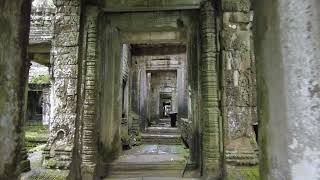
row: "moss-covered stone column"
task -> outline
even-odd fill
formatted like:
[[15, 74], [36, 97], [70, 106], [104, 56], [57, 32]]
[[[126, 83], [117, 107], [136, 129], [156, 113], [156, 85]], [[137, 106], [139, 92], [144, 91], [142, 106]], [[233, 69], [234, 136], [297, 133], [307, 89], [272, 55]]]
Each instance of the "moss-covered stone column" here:
[[54, 21], [54, 36], [52, 41], [51, 60], [53, 72], [53, 84], [52, 89], [53, 101], [51, 113], [50, 132], [49, 142], [44, 154], [45, 159], [44, 163], [47, 167], [54, 168], [67, 168], [71, 162], [72, 150], [74, 142], [75, 126], [76, 115], [77, 95], [78, 63], [79, 39], [80, 15], [80, 0], [70, 0], [66, 1], [62, 0], [56, 0], [55, 3], [57, 10]]
[[23, 123], [25, 116], [25, 105], [26, 85], [28, 74], [27, 68], [29, 63], [26, 59], [28, 42], [28, 35], [30, 20], [31, 0], [2, 0], [0, 4], [0, 138], [0, 179], [17, 179], [20, 172], [19, 171], [18, 166], [23, 157], [21, 152], [23, 148]]
[[201, 54], [200, 67], [201, 108], [202, 148], [202, 167], [203, 175], [208, 179], [214, 179], [220, 177], [221, 173], [221, 161], [220, 142], [220, 138], [219, 117], [220, 111], [218, 105], [218, 92], [217, 61], [216, 34], [216, 30], [215, 11], [213, 2], [209, 1], [204, 1], [201, 5], [200, 13], [201, 21], [200, 25], [201, 29]]

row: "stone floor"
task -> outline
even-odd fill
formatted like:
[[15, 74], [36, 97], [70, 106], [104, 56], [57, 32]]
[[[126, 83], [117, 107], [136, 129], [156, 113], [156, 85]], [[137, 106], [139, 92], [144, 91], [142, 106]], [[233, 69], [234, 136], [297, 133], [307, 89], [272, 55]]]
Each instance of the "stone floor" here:
[[[118, 160], [119, 161], [125, 162], [129, 162], [131, 158], [135, 158], [136, 162], [140, 162], [153, 161], [157, 162], [166, 161], [168, 157], [172, 158], [171, 161], [176, 160], [185, 160], [186, 156], [190, 155], [189, 154], [189, 150], [185, 148], [181, 145], [168, 145], [148, 144], [143, 144], [145, 145], [137, 146], [133, 147], [132, 149], [123, 151], [123, 153]], [[154, 159], [145, 159], [146, 157], [148, 158], [152, 156], [155, 156], [159, 158], [159, 159], [152, 160]]]
[[[146, 145], [136, 146], [129, 150], [123, 151], [123, 153], [113, 164], [113, 169], [112, 171], [113, 175], [109, 178], [104, 179], [107, 180], [178, 180], [182, 179], [191, 180], [197, 180], [194, 178], [183, 178], [184, 170], [187, 164], [187, 160], [189, 155], [189, 150], [184, 148], [184, 146], [180, 145], [150, 145]], [[65, 170], [51, 170], [45, 169], [41, 167], [42, 152], [40, 150], [29, 154], [29, 158], [31, 165], [32, 170], [28, 172], [21, 175], [20, 180], [65, 180], [69, 172]]]
[[122, 178], [137, 177], [147, 179], [151, 177], [177, 177], [179, 178], [184, 176], [185, 170], [187, 166], [187, 160], [189, 156], [189, 150], [185, 149], [183, 145], [155, 145], [149, 144], [145, 145], [137, 146], [132, 149], [123, 152], [123, 154], [115, 161], [111, 164], [110, 175], [110, 179], [115, 178]]
[[44, 146], [43, 145], [37, 146], [39, 147], [34, 148], [33, 152], [28, 155], [28, 159], [30, 160], [31, 170], [31, 171], [24, 173], [21, 174], [20, 179], [21, 180], [65, 180], [67, 177], [69, 173], [69, 171], [67, 170], [52, 170], [41, 167], [42, 161], [42, 150]]

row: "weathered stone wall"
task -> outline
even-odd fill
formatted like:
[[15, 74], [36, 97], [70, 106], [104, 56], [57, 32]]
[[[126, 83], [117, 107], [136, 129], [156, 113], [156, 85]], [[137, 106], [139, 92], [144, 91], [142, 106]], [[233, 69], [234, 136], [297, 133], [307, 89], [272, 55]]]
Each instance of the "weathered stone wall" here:
[[56, 8], [53, 2], [53, 0], [33, 0], [32, 4], [31, 17], [30, 27], [29, 42], [30, 44], [39, 43], [50, 43], [51, 45], [51, 41], [53, 37], [53, 21], [55, 17], [55, 14]]
[[258, 104], [260, 127], [259, 134], [260, 158], [261, 166], [260, 164], [261, 179], [265, 180], [274, 179], [319, 179], [320, 175], [320, 123], [320, 60], [320, 1], [314, 0], [262, 0], [254, 5], [255, 19], [255, 49], [257, 69]]
[[160, 114], [160, 108], [163, 108], [160, 104], [161, 93], [165, 93], [165, 94], [170, 96], [171, 94], [171, 103], [172, 111], [177, 111], [177, 75], [176, 71], [151, 71], [150, 74], [150, 83], [148, 91], [148, 95], [147, 100], [149, 109], [148, 116], [149, 122], [153, 124], [157, 123], [161, 117]]
[[258, 163], [257, 150], [257, 144], [255, 138], [255, 134], [253, 130], [253, 125], [257, 124], [256, 93], [256, 85], [255, 62], [253, 53], [252, 34], [251, 26], [252, 28], [253, 13], [251, 10], [251, 0], [234, 1], [224, 0], [222, 2], [222, 25], [221, 30], [222, 66], [222, 105], [225, 128], [225, 156], [227, 164], [232, 165], [255, 165]]
[[0, 4], [0, 138], [0, 179], [17, 179], [20, 169], [24, 168], [25, 163], [20, 161], [25, 158], [21, 152], [24, 148], [23, 138], [24, 136], [22, 128], [24, 122], [26, 106], [25, 107], [26, 93], [26, 86], [28, 73], [29, 61], [26, 59], [27, 57], [28, 33], [30, 20], [31, 1], [27, 0], [3, 0]]
[[192, 123], [189, 119], [181, 118], [179, 122], [179, 125], [178, 125], [181, 132], [181, 136], [185, 144], [190, 148], [192, 145], [193, 133], [192, 135], [193, 130]]
[[[133, 78], [132, 80], [133, 88], [132, 95], [132, 100], [133, 100], [131, 104], [133, 112], [137, 106], [141, 106], [141, 101], [146, 101], [145, 107], [141, 107], [139, 111], [144, 110], [141, 112], [147, 112], [146, 117], [149, 121], [156, 121], [160, 118], [159, 111], [159, 105], [160, 91], [168, 91], [173, 92], [172, 100], [173, 104], [173, 110], [177, 112], [179, 116], [181, 110], [182, 117], [187, 117], [188, 107], [186, 93], [187, 95], [187, 85], [188, 87], [187, 79], [186, 54], [180, 53], [179, 54], [169, 55], [145, 55], [133, 56], [133, 61], [132, 72], [135, 73], [135, 72], [140, 74], [133, 74], [134, 77], [136, 76], [139, 78]], [[149, 75], [146, 79], [147, 88], [143, 86], [140, 88], [135, 88], [137, 84], [141, 83], [141, 75], [143, 73], [145, 74], [150, 73], [150, 78]], [[142, 98], [137, 101], [135, 99], [135, 93], [141, 93], [141, 88], [146, 88], [144, 91], [147, 91], [147, 96], [141, 96]], [[167, 77], [166, 72], [168, 72], [170, 77]], [[141, 117], [141, 113], [139, 113]]]
[[74, 140], [76, 112], [77, 96], [78, 61], [78, 55], [79, 45], [78, 41], [79, 37], [80, 17], [80, 0], [71, 0], [69, 1], [55, 1], [55, 5], [57, 8], [57, 12], [54, 21], [54, 36], [52, 42], [51, 59], [53, 71], [52, 99], [50, 129], [50, 135], [48, 145], [45, 154], [45, 159], [44, 163], [47, 167], [56, 168], [67, 168], [71, 160], [71, 153], [73, 146]]

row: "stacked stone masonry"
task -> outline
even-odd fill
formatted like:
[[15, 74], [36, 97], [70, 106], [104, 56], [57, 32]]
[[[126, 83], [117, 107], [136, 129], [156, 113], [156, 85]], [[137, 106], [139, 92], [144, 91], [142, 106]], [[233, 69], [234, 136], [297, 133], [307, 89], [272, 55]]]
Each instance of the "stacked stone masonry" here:
[[55, 17], [55, 13], [56, 9], [53, 3], [53, 0], [34, 0], [32, 3], [32, 9], [30, 17], [31, 17], [30, 25], [29, 44], [50, 42], [50, 44], [53, 37], [53, 21]]
[[226, 132], [225, 139], [226, 155], [226, 163], [234, 165], [256, 165], [258, 161], [257, 150], [257, 145], [253, 128], [257, 123], [256, 92], [255, 58], [253, 54], [252, 31], [253, 12], [251, 10], [251, 1], [247, 0], [236, 1], [224, 0], [222, 4], [222, 24], [221, 33], [222, 63], [222, 106]]
[[[203, 171], [205, 176], [212, 177], [221, 177], [222, 158], [226, 158], [227, 163], [234, 165], [254, 165], [258, 162], [255, 154], [256, 144], [251, 125], [256, 122], [255, 81], [254, 57], [252, 53], [251, 29], [252, 15], [250, 11], [250, 3], [244, 0], [240, 1], [223, 0], [222, 5], [222, 16], [218, 17], [216, 11], [217, 5], [211, 1], [203, 1], [200, 8], [200, 34], [201, 42], [200, 47], [201, 51], [200, 60], [201, 118], [201, 131]], [[81, 155], [81, 166], [84, 172], [83, 177], [91, 178], [97, 162], [97, 133], [96, 126], [97, 67], [97, 23], [99, 8], [89, 6], [85, 7], [84, 27], [82, 40], [79, 41], [80, 18], [80, 2], [75, 0], [62, 1], [58, 0], [54, 2], [57, 10], [54, 22], [54, 32], [52, 52], [53, 78], [53, 93], [55, 101], [53, 105], [49, 144], [45, 151], [45, 166], [52, 168], [67, 168], [70, 163], [76, 128], [78, 128], [80, 141], [78, 151]], [[148, 77], [140, 76], [150, 70], [154, 70], [156, 64], [161, 68], [178, 69], [177, 73], [184, 73], [187, 68], [185, 63], [178, 60], [178, 64], [174, 64], [176, 60], [171, 60], [169, 64], [164, 60], [153, 60], [141, 64], [140, 60], [130, 73], [128, 62], [122, 64], [122, 79], [126, 79], [128, 75], [132, 74], [132, 81], [135, 82], [134, 77], [137, 76], [137, 80], [145, 79], [146, 83]], [[126, 120], [135, 131], [140, 131], [141, 125], [138, 121], [148, 118], [148, 107], [141, 107], [144, 103], [134, 104], [136, 100], [132, 99], [133, 107]], [[224, 120], [225, 129], [227, 133], [224, 140], [226, 149], [225, 157], [223, 157], [222, 120]], [[131, 97], [138, 98], [136, 102], [145, 101], [141, 98], [148, 94], [143, 91]], [[81, 69], [78, 69], [79, 42], [81, 43]], [[137, 84], [130, 87], [139, 92], [144, 84]], [[187, 122], [182, 124], [186, 129], [190, 129], [191, 124]], [[76, 109], [79, 102], [83, 103], [77, 115]], [[192, 138], [185, 133], [187, 144]], [[143, 56], [146, 58], [157, 59], [155, 56]], [[48, 12], [51, 18], [53, 10], [49, 8]], [[77, 94], [77, 84], [81, 85], [79, 93]], [[139, 114], [139, 118], [130, 115], [135, 113]], [[222, 22], [221, 28], [216, 26], [218, 22]], [[165, 59], [165, 56], [158, 56], [159, 59]], [[76, 126], [77, 116], [79, 122]], [[183, 82], [188, 80], [182, 78]]]
[[86, 26], [87, 32], [86, 36], [87, 42], [86, 56], [85, 65], [85, 76], [84, 80], [85, 84], [84, 89], [85, 92], [84, 95], [83, 130], [82, 135], [82, 144], [83, 148], [82, 153], [82, 163], [91, 166], [95, 166], [96, 144], [95, 138], [96, 133], [95, 128], [96, 130], [96, 110], [95, 106], [96, 102], [96, 32], [97, 14], [97, 10], [94, 8], [87, 8], [88, 15], [87, 17]]
[[[54, 37], [53, 37], [51, 54], [53, 70], [53, 83], [52, 92], [54, 101], [52, 105], [50, 129], [50, 135], [44, 165], [54, 167], [55, 162], [57, 162], [56, 167], [63, 168], [67, 168], [72, 160], [70, 159], [74, 141], [75, 126], [76, 114], [77, 94], [78, 63], [79, 38], [80, 16], [80, 0], [71, 0], [67, 1], [57, 0], [54, 2], [57, 9], [56, 15], [54, 21]], [[56, 150], [63, 151], [69, 155], [69, 159], [64, 156], [59, 156], [60, 153], [56, 153]]]

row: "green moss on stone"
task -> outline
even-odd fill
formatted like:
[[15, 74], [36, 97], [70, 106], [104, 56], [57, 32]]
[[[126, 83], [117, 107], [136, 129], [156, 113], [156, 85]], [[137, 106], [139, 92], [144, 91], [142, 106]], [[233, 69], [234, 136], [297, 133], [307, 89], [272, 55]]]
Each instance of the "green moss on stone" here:
[[[269, 103], [267, 87], [265, 82], [263, 78], [258, 75], [257, 82], [258, 88], [257, 90], [258, 94], [257, 98], [258, 104], [258, 117], [260, 122], [259, 127], [259, 142], [260, 156], [259, 154], [260, 162], [260, 167], [261, 171], [259, 171], [263, 174], [268, 174], [269, 169], [268, 150], [267, 152], [268, 143], [267, 130], [268, 132], [269, 111], [268, 106], [269, 108]], [[257, 63], [258, 68], [262, 64]], [[262, 176], [261, 179], [266, 179], [266, 177]]]
[[258, 166], [254, 166], [250, 167], [251, 166], [245, 167], [238, 167], [230, 166], [228, 167], [227, 168], [227, 180], [259, 180], [260, 178], [259, 172], [259, 168]]
[[49, 134], [48, 131], [48, 127], [46, 126], [44, 126], [40, 123], [36, 123], [34, 124], [26, 125], [25, 130], [25, 143], [27, 151], [29, 151], [33, 148], [39, 145], [44, 144], [47, 142]]
[[53, 158], [49, 158], [51, 159], [47, 160], [46, 165], [47, 167], [54, 168], [57, 166], [57, 161]]

